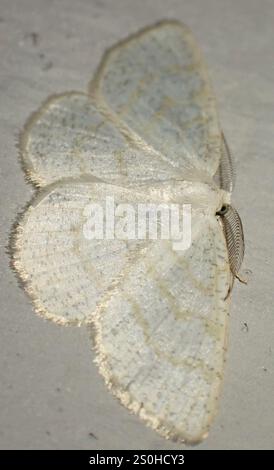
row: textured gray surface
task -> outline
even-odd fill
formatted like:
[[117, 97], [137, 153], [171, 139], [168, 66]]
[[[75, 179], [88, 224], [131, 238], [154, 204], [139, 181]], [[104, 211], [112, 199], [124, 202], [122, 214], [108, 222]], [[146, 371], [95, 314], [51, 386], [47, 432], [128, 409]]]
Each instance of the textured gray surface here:
[[72, 448], [150, 448], [165, 449], [183, 447], [164, 440], [129, 414], [107, 391], [93, 363], [86, 330], [82, 328], [62, 328], [42, 320], [33, 314], [31, 305], [9, 268], [5, 248], [12, 223], [31, 195], [32, 187], [26, 184], [18, 161], [16, 145], [17, 136], [26, 119], [49, 94], [75, 89], [84, 90], [98, 63], [105, 48], [121, 38], [143, 26], [165, 17], [175, 17], [187, 23], [193, 31], [205, 55], [219, 102], [220, 116], [228, 141], [237, 161], [237, 186], [234, 197], [245, 227], [246, 241], [246, 255], [244, 267], [252, 272], [247, 286], [236, 284], [233, 294], [229, 348], [224, 387], [219, 414], [206, 441], [197, 447], [209, 449], [273, 448], [274, 436], [274, 370], [273, 366], [274, 348], [273, 275], [274, 253], [272, 212], [274, 203], [273, 190], [274, 107], [273, 78], [274, 5], [272, 0], [235, 0], [228, 2], [224, 0], [152, 0], [137, 2], [133, 0], [93, 1], [0, 0], [0, 78], [1, 144], [0, 158], [1, 224], [0, 237], [1, 313], [0, 372], [1, 376], [0, 421], [0, 447], [33, 449]]

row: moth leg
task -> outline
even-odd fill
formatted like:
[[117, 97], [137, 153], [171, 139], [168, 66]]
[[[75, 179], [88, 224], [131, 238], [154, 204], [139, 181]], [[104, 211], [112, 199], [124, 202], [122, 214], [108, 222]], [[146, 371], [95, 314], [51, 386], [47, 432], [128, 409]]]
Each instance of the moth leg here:
[[248, 281], [247, 280], [243, 278], [238, 275], [235, 275], [235, 276], [239, 281], [240, 282], [246, 285], [248, 284]]

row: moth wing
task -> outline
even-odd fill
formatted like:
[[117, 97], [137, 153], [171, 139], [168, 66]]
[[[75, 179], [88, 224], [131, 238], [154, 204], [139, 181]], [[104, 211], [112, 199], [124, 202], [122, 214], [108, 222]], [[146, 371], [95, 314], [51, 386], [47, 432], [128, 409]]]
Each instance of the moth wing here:
[[140, 138], [136, 139], [129, 130], [98, 109], [98, 105], [88, 96], [83, 93], [71, 92], [49, 98], [35, 114], [29, 119], [20, 139], [20, 147], [23, 166], [29, 179], [39, 186], [44, 186], [65, 178], [87, 176], [113, 183], [127, 185], [136, 181], [140, 183], [149, 180], [162, 180], [177, 176], [175, 170], [149, 146], [145, 146]]
[[222, 381], [226, 341], [229, 300], [227, 296], [231, 277], [225, 241], [222, 228], [212, 216], [206, 217], [200, 213], [192, 216], [193, 230], [191, 247], [185, 251], [174, 251], [170, 241], [160, 241], [152, 246], [146, 256], [139, 259], [129, 272], [120, 290], [116, 292], [95, 316], [96, 334], [95, 340], [99, 369], [110, 389], [128, 409], [137, 414], [150, 426], [166, 437], [191, 443], [197, 442], [206, 437], [210, 425], [215, 414]]
[[[110, 295], [123, 278], [129, 267], [142, 252], [142, 247], [148, 242], [144, 240], [92, 239], [96, 222], [99, 229], [103, 224], [103, 220], [95, 218], [97, 206], [103, 207], [108, 196], [124, 202], [134, 198], [134, 193], [118, 187], [102, 183], [71, 182], [52, 186], [41, 192], [40, 196], [32, 202], [17, 226], [12, 241], [12, 255], [13, 265], [26, 290], [33, 301], [37, 313], [60, 324], [80, 324], [90, 322], [98, 306]], [[95, 236], [99, 237], [100, 233], [96, 232]]]
[[186, 177], [188, 172], [207, 173], [213, 177], [218, 167], [221, 153], [221, 136], [213, 93], [200, 52], [191, 32], [186, 26], [174, 21], [163, 21], [132, 36], [107, 51], [95, 76], [90, 85], [90, 91], [102, 108], [111, 111], [133, 131], [142, 138], [145, 143], [152, 147], [169, 161], [172, 166], [177, 168], [181, 177]]

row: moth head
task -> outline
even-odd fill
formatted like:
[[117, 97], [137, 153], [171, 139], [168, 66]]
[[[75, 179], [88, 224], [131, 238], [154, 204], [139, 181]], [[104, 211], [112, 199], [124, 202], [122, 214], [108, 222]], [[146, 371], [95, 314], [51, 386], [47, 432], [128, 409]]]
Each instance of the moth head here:
[[226, 214], [224, 213], [227, 213], [228, 208], [231, 203], [231, 194], [228, 192], [224, 190], [221, 190], [220, 197], [219, 201], [218, 206], [216, 209], [216, 215], [222, 216]]

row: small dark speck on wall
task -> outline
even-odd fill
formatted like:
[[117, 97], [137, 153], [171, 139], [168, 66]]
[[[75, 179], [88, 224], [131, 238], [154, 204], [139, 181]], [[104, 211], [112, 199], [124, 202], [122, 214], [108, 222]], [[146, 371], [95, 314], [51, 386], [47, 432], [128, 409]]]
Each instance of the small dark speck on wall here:
[[33, 46], [37, 46], [39, 42], [40, 38], [40, 37], [39, 33], [35, 32], [25, 33], [25, 38], [28, 39], [28, 37], [31, 41]]
[[53, 65], [52, 61], [50, 61], [46, 62], [42, 67], [42, 70], [47, 71], [45, 70], [50, 70], [53, 66]]

